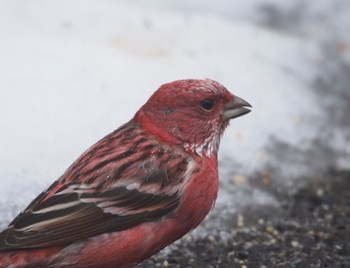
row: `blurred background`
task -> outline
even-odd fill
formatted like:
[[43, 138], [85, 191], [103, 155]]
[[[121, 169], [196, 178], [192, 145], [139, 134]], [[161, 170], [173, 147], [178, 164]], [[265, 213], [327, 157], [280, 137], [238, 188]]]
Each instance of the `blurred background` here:
[[254, 108], [251, 113], [233, 121], [223, 137], [219, 155], [221, 184], [218, 202], [212, 213], [200, 227], [141, 266], [146, 267], [300, 267], [307, 264], [307, 267], [345, 267], [349, 265], [350, 217], [350, 63], [350, 2], [346, 0], [291, 1], [263, 0], [239, 1], [181, 0], [176, 1], [154, 0], [125, 1], [120, 0], [30, 1], [13, 0], [0, 2], [0, 226], [4, 227], [38, 194], [59, 176], [84, 150], [131, 118], [137, 110], [161, 84], [183, 78], [209, 78], [219, 81], [233, 93], [250, 102]]

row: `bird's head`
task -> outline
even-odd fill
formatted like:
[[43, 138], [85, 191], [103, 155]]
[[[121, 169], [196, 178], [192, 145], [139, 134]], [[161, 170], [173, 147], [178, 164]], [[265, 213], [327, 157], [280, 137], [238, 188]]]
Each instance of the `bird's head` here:
[[223, 86], [217, 82], [209, 79], [200, 80], [192, 79], [180, 80], [162, 85], [149, 99], [146, 103], [136, 114], [134, 119], [144, 127], [150, 133], [171, 144], [175, 144], [183, 146], [186, 150], [199, 155], [209, 157], [215, 152], [217, 152], [221, 136], [224, 130], [228, 124], [229, 120], [250, 112], [251, 105], [242, 99], [232, 94]]

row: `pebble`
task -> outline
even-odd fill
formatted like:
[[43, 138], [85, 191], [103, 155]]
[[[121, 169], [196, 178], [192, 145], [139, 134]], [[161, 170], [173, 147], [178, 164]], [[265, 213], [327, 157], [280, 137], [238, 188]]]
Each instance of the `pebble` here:
[[299, 247], [299, 242], [294, 240], [292, 242], [291, 240], [291, 245], [296, 248], [297, 247]]
[[270, 242], [271, 246], [273, 244], [276, 244], [277, 240], [275, 239], [271, 239]]
[[192, 236], [190, 235], [186, 235], [185, 238], [188, 242], [192, 242], [193, 240]]
[[244, 218], [242, 214], [238, 214], [237, 219], [237, 226], [239, 227], [243, 227], [244, 225]]
[[259, 225], [263, 225], [265, 222], [266, 221], [262, 218], [261, 218], [257, 221]]
[[261, 175], [263, 184], [267, 186], [268, 184], [269, 186], [271, 182], [270, 181], [270, 177], [268, 173], [266, 172], [262, 172], [260, 173]]
[[318, 197], [322, 197], [324, 194], [324, 189], [320, 188], [318, 188], [316, 192], [316, 194]]
[[215, 237], [213, 235], [209, 235], [208, 238], [209, 241], [214, 242], [216, 241]]
[[275, 228], [271, 226], [267, 226], [266, 229], [267, 232], [275, 236], [277, 236], [279, 233], [279, 231], [275, 229]]
[[245, 183], [247, 179], [242, 175], [236, 175], [233, 179], [234, 184], [239, 185]]

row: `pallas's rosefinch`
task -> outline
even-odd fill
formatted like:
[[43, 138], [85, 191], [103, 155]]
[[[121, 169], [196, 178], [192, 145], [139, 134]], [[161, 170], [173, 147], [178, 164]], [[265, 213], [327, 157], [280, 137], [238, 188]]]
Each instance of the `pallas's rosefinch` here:
[[251, 106], [245, 101], [229, 92], [220, 84], [210, 79], [200, 80], [189, 79], [176, 81], [161, 86], [131, 120], [92, 146], [69, 167], [62, 176], [30, 203], [28, 207], [19, 214], [0, 235], [0, 267], [131, 267], [149, 257], [196, 227], [210, 211], [216, 199], [218, 191], [218, 171], [217, 154], [221, 135], [231, 119], [248, 113]]

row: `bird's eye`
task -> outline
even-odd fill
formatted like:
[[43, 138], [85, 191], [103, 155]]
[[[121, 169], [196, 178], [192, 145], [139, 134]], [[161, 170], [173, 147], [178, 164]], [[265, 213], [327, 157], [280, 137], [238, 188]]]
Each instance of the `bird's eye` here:
[[210, 99], [205, 99], [201, 101], [199, 102], [201, 103], [199, 103], [202, 108], [207, 111], [211, 111], [213, 109], [214, 105], [214, 101]]

